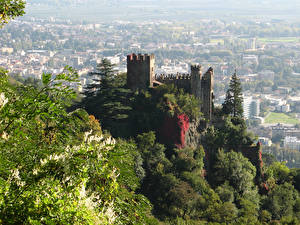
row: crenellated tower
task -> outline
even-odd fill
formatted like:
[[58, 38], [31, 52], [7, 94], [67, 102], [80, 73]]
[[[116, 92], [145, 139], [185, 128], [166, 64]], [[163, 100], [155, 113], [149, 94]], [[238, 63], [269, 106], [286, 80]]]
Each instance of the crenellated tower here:
[[191, 65], [191, 74], [167, 74], [155, 75], [154, 69], [155, 63], [155, 59], [153, 53], [152, 55], [144, 54], [146, 55], [137, 54], [139, 55], [132, 54], [127, 56], [127, 87], [134, 91], [139, 90], [144, 90], [155, 85], [169, 84], [173, 84], [178, 88], [182, 88], [188, 93], [192, 94], [199, 99], [201, 104], [200, 109], [207, 121], [211, 121], [212, 117], [213, 105], [213, 69], [209, 68], [207, 72], [202, 76], [201, 65]]
[[202, 75], [201, 66], [199, 65], [191, 65], [191, 93], [196, 97], [200, 99], [201, 99], [201, 83]]
[[144, 55], [140, 54], [136, 55], [137, 54], [132, 54], [127, 56], [127, 85], [131, 90], [135, 91], [139, 89], [146, 89], [150, 87], [153, 87], [153, 81], [155, 80], [154, 67], [155, 63], [155, 59], [153, 54], [151, 55], [146, 54]]
[[210, 67], [206, 73], [203, 76], [201, 80], [201, 100], [202, 105], [201, 110], [207, 120], [211, 121], [213, 109], [213, 98], [214, 100], [213, 89], [214, 82], [213, 75], [213, 68]]

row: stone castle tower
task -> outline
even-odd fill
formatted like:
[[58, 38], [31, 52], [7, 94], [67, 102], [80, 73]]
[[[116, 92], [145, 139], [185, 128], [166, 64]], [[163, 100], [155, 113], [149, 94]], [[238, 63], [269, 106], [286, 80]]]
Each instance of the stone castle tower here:
[[135, 91], [139, 89], [145, 89], [165, 84], [174, 84], [177, 88], [182, 88], [188, 93], [192, 94], [196, 97], [201, 101], [200, 109], [204, 116], [207, 120], [211, 121], [212, 117], [213, 105], [213, 69], [209, 68], [207, 72], [202, 76], [201, 67], [200, 65], [191, 65], [191, 74], [181, 74], [155, 75], [154, 69], [155, 63], [155, 59], [154, 55], [143, 55], [139, 54], [139, 55], [132, 54], [127, 56], [127, 85], [131, 90]]
[[139, 55], [132, 54], [127, 56], [127, 71], [129, 71], [127, 77], [127, 85], [131, 90], [135, 91], [138, 89], [146, 89], [149, 87], [153, 87], [153, 82], [155, 79], [154, 69], [155, 61], [154, 55], [146, 55], [148, 54], [143, 55], [139, 54]]
[[212, 116], [213, 108], [213, 101], [214, 97], [213, 92], [213, 87], [214, 83], [213, 76], [213, 69], [210, 67], [206, 73], [204, 75], [201, 80], [201, 101], [202, 105], [201, 110], [207, 119], [211, 120]]

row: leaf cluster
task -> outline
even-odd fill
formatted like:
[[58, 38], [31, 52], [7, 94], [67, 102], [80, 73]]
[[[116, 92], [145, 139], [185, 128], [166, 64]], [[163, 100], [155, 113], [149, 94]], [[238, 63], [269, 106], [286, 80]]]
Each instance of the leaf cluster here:
[[25, 13], [24, 9], [26, 4], [24, 0], [2, 0], [0, 3], [0, 27], [9, 22], [9, 20], [16, 18], [16, 17], [24, 15]]

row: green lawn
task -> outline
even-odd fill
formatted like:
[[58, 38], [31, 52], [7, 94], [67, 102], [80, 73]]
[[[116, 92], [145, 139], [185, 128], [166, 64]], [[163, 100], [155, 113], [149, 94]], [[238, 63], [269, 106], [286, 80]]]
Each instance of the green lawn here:
[[265, 43], [272, 42], [297, 42], [295, 43], [299, 42], [299, 38], [297, 37], [282, 37], [278, 38], [258, 38], [258, 41]]
[[265, 123], [277, 123], [294, 124], [299, 124], [300, 122], [299, 120], [288, 115], [283, 113], [277, 113], [271, 112], [267, 117], [266, 119], [265, 117]]
[[223, 45], [224, 45], [224, 40], [222, 39], [210, 39], [210, 43], [217, 43]]

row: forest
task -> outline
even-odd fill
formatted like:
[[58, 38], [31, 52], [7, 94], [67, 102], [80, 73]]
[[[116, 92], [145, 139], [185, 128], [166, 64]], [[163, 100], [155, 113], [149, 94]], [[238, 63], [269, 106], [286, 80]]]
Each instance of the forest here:
[[242, 154], [239, 148], [253, 145], [253, 136], [247, 133], [245, 123], [241, 116], [239, 89], [241, 88], [238, 77], [233, 75], [223, 108], [215, 108], [214, 123], [200, 132], [200, 143], [190, 141], [190, 146], [181, 145], [175, 141], [162, 138], [160, 127], [166, 117], [171, 118], [184, 114], [188, 116], [190, 124], [203, 120], [197, 99], [172, 86], [165, 85], [155, 89], [133, 92], [126, 88], [126, 74], [117, 74], [112, 65], [104, 59], [97, 69], [101, 81], [87, 88], [84, 98], [78, 99], [70, 84], [77, 81], [78, 75], [72, 68], [66, 67], [65, 72], [56, 76], [49, 74], [43, 74], [42, 82], [23, 84], [7, 76], [6, 71], [1, 70], [1, 184], [0, 219], [3, 224], [186, 224], [298, 224], [300, 206], [299, 189], [300, 172], [276, 161], [267, 155], [262, 155], [264, 163], [258, 166]]
[[[110, 62], [104, 59], [98, 66], [94, 84], [88, 85], [81, 97], [72, 88], [78, 81], [78, 73], [70, 67], [66, 66], [63, 72], [57, 75], [44, 73], [40, 82], [20, 82], [10, 77], [3, 68], [0, 72], [0, 224], [170, 224], [192, 225], [197, 224], [300, 224], [300, 170], [288, 168], [284, 163], [278, 162], [268, 154], [263, 155], [255, 141], [254, 135], [247, 132], [245, 121], [242, 117], [242, 107], [241, 84], [236, 73], [232, 75], [224, 104], [219, 108], [215, 107], [213, 121], [207, 121], [200, 112], [201, 102], [193, 96], [173, 86], [164, 85], [134, 92], [126, 87], [126, 74], [119, 74]], [[10, 1], [14, 11], [0, 10], [4, 22], [23, 13], [21, 5], [16, 1]], [[188, 134], [187, 127], [194, 130]], [[170, 124], [175, 125], [171, 131]]]

